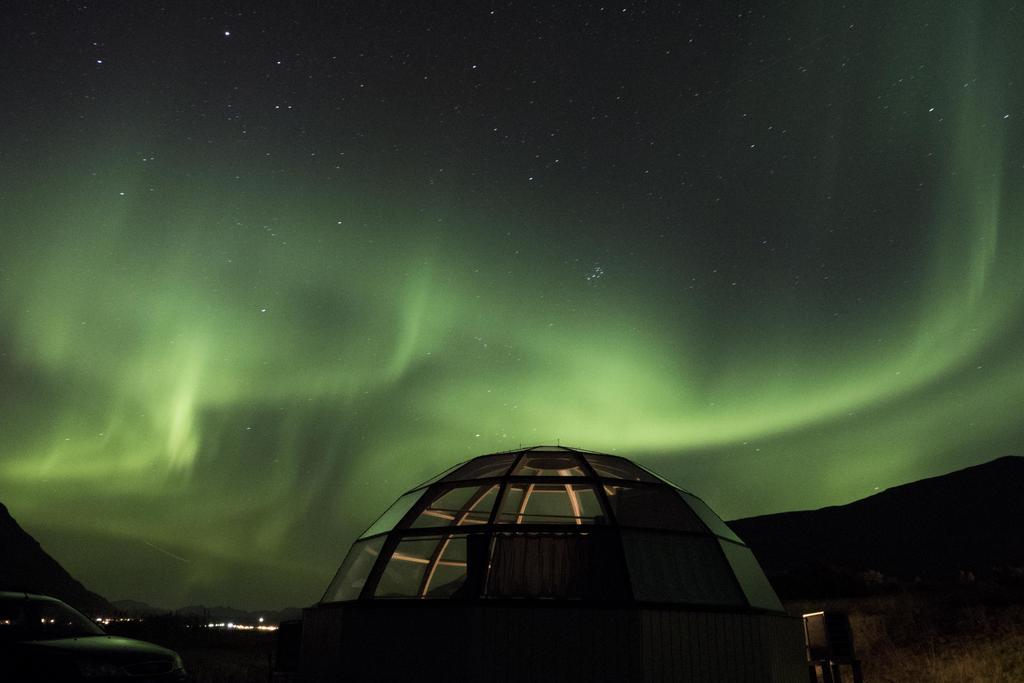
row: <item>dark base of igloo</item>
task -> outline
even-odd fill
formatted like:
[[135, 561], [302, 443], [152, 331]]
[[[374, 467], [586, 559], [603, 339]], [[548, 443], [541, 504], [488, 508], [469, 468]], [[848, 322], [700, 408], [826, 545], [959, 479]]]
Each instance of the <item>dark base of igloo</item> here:
[[801, 619], [779, 614], [705, 610], [672, 606], [613, 606], [535, 601], [471, 602], [377, 601], [327, 604], [306, 609], [303, 619], [300, 676], [301, 681], [506, 681], [520, 683], [539, 681], [675, 681], [805, 683], [808, 678]]

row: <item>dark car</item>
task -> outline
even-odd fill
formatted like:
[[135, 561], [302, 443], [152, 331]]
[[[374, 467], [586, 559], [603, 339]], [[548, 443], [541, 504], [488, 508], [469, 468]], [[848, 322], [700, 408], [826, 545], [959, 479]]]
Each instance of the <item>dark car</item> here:
[[62, 681], [125, 681], [163, 683], [189, 680], [180, 657], [173, 651], [151, 643], [106, 634], [100, 626], [66, 604], [52, 597], [23, 593], [0, 592], [0, 680], [11, 683], [44, 681], [58, 683]]

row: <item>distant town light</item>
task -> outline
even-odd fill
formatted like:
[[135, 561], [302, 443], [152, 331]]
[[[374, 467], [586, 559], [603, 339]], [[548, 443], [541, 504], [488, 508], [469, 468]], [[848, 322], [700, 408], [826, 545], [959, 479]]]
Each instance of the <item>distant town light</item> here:
[[226, 622], [212, 623], [205, 624], [207, 628], [214, 629], [236, 630], [245, 631], [255, 631], [270, 632], [277, 631], [279, 627], [275, 625], [259, 624], [260, 625], [243, 624], [239, 624], [232, 622]]

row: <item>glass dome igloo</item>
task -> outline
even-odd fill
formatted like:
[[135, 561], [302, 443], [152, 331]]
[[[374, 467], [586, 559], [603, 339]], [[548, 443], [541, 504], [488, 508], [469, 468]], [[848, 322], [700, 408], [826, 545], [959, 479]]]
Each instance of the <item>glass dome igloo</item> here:
[[743, 610], [782, 612], [782, 606], [749, 547], [699, 498], [622, 457], [559, 446], [542, 446], [481, 456], [459, 464], [404, 494], [355, 541], [320, 603], [387, 600], [582, 600], [714, 606]]

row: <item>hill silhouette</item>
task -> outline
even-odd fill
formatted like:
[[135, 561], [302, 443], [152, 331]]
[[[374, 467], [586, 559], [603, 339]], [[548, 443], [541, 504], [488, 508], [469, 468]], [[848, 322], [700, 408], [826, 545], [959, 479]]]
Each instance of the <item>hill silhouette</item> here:
[[0, 502], [0, 557], [4, 558], [0, 565], [0, 590], [40, 593], [54, 596], [90, 615], [111, 614], [115, 611], [106, 599], [88, 590], [76, 580], [55, 560], [43, 550], [39, 543], [16, 522], [4, 505]]
[[810, 511], [779, 513], [736, 520], [728, 523], [753, 549], [776, 588], [785, 597], [808, 597], [849, 592], [853, 585], [891, 581], [961, 581], [1003, 576], [1024, 577], [1024, 536], [1020, 520], [1024, 520], [1024, 457], [1006, 456], [987, 463], [898, 486], [849, 504]]
[[244, 610], [222, 605], [209, 606], [205, 605], [191, 605], [171, 610], [153, 606], [141, 601], [133, 600], [115, 600], [111, 603], [122, 614], [135, 617], [144, 617], [169, 614], [180, 617], [194, 617], [219, 622], [233, 621], [237, 623], [255, 623], [262, 617], [267, 624], [277, 624], [282, 621], [301, 618], [302, 608], [290, 608], [263, 610]]

